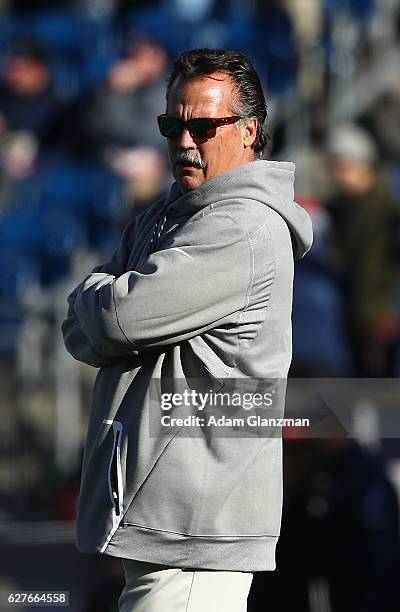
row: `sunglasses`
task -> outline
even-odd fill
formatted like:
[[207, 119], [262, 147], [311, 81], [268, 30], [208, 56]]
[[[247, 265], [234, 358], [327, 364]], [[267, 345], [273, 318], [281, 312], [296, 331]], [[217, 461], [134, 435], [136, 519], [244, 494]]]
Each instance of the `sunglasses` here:
[[241, 116], [234, 116], [218, 118], [196, 118], [185, 121], [175, 117], [171, 117], [165, 114], [162, 114], [157, 117], [159, 129], [162, 135], [167, 138], [175, 139], [180, 137], [184, 129], [187, 129], [192, 137], [204, 141], [214, 137], [216, 133], [216, 129], [221, 126], [234, 124], [242, 118]]

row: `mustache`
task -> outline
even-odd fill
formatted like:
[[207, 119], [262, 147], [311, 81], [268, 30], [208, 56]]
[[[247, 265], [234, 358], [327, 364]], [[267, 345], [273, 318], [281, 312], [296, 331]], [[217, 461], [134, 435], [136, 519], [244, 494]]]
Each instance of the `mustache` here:
[[196, 156], [192, 153], [188, 151], [181, 151], [176, 154], [174, 162], [176, 166], [177, 164], [194, 166], [203, 170], [206, 168], [206, 164], [204, 162], [201, 158]]

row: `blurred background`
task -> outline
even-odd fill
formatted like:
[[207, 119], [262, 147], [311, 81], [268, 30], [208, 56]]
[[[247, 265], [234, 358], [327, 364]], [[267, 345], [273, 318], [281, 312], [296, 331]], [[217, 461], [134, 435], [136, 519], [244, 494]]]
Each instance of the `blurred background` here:
[[[123, 582], [119, 560], [77, 553], [72, 542], [83, 447], [95, 369], [73, 361], [62, 345], [60, 325], [66, 314], [66, 296], [94, 266], [105, 260], [115, 247], [125, 223], [168, 189], [171, 179], [164, 141], [158, 133], [155, 116], [165, 111], [165, 80], [174, 58], [183, 50], [203, 46], [239, 49], [249, 54], [262, 80], [268, 105], [267, 129], [271, 138], [265, 158], [296, 162], [296, 201], [308, 210], [314, 222], [315, 242], [306, 259], [296, 264], [293, 316], [294, 350], [291, 377], [400, 377], [400, 289], [400, 3], [393, 0], [0, 0], [0, 544], [0, 589], [69, 590], [71, 612], [115, 612]], [[399, 513], [400, 475], [400, 443], [394, 426], [392, 438], [379, 436], [385, 407], [375, 403], [358, 407], [351, 439], [288, 440], [285, 444], [285, 496], [282, 532], [277, 551], [277, 572], [256, 574], [249, 600], [249, 612], [386, 612], [398, 610], [400, 575]]]

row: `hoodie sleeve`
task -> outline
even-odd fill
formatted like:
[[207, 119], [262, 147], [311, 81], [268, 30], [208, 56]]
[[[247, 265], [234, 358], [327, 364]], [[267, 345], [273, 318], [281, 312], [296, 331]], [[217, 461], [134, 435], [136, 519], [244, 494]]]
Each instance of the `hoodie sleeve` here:
[[[246, 233], [229, 217], [219, 212], [191, 223], [185, 239], [175, 241], [174, 246], [151, 254], [139, 269], [125, 272], [118, 276], [105, 271], [92, 273], [79, 288], [75, 303], [75, 311], [83, 331], [94, 345], [105, 351], [129, 352], [180, 343], [218, 325], [227, 316], [246, 307], [251, 279], [251, 256], [249, 243]], [[206, 224], [201, 229], [197, 224]], [[198, 231], [193, 231], [193, 226], [197, 226]]]
[[91, 342], [82, 329], [79, 321], [75, 314], [72, 293], [69, 297], [70, 300], [66, 319], [62, 322], [62, 332], [65, 345], [69, 353], [77, 360], [85, 363], [96, 368], [107, 366], [113, 364], [117, 358], [100, 354], [100, 349], [93, 346]]
[[65, 346], [68, 352], [76, 359], [96, 368], [111, 365], [116, 362], [121, 355], [117, 353], [106, 351], [104, 346], [99, 346], [93, 339], [89, 338], [82, 328], [80, 321], [75, 312], [75, 303], [77, 295], [88, 278], [97, 273], [112, 273], [118, 275], [122, 274], [126, 269], [130, 253], [130, 247], [136, 219], [133, 219], [125, 228], [118, 247], [113, 254], [110, 260], [101, 265], [95, 267], [89, 275], [69, 294], [67, 299], [68, 305], [68, 309], [66, 319], [62, 322], [61, 327]]

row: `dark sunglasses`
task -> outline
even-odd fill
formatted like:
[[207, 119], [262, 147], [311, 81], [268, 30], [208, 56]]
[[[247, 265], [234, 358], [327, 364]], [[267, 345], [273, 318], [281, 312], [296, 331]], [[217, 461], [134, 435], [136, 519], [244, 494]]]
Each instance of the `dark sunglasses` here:
[[202, 140], [206, 140], [215, 136], [217, 127], [233, 124], [240, 120], [242, 117], [238, 116], [234, 116], [218, 118], [196, 118], [184, 121], [179, 118], [167, 116], [165, 113], [157, 117], [159, 129], [163, 137], [174, 139], [180, 137], [184, 129], [187, 129], [192, 137]]

